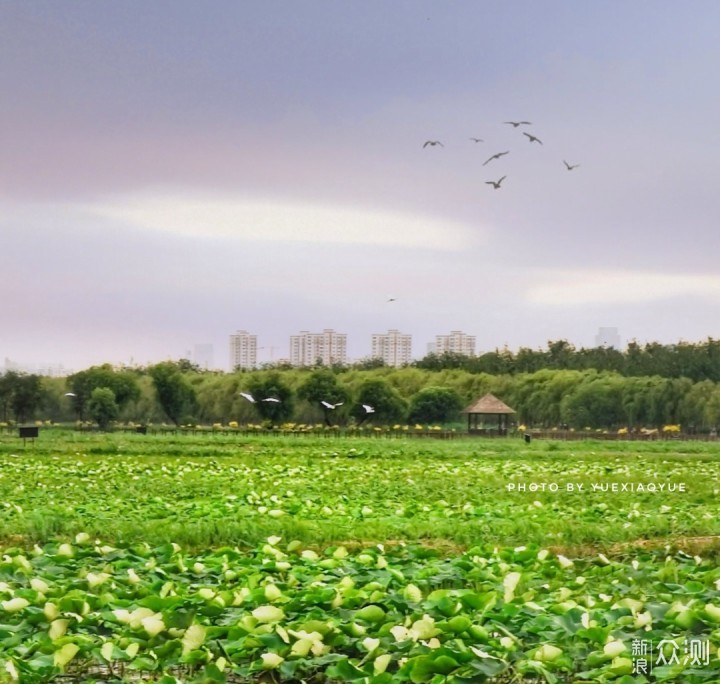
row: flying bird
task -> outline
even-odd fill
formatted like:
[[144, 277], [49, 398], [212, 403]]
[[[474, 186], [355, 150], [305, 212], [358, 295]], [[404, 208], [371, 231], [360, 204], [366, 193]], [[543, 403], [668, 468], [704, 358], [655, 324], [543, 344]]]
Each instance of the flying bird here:
[[361, 418], [357, 424], [359, 426], [361, 425], [368, 419], [369, 415], [375, 412], [375, 408], [370, 405], [366, 404], [360, 404], [365, 411], [365, 415]]
[[484, 165], [488, 164], [491, 160], [498, 159], [503, 156], [508, 154], [510, 152], [508, 151], [504, 151], [506, 152], [497, 153], [493, 155], [482, 164]]
[[483, 141], [485, 140], [477, 138], [473, 137], [468, 138], [475, 143], [481, 142], [485, 142]]
[[255, 399], [251, 394], [243, 392], [238, 393], [247, 400], [252, 403], [255, 403]]
[[543, 144], [541, 140], [535, 136], [532, 135], [527, 133], [528, 132], [523, 132], [523, 136], [524, 135], [529, 138], [530, 143], [535, 142], [539, 142], [537, 143]]
[[75, 393], [71, 392], [67, 392], [63, 395], [69, 397], [76, 397], [77, 395]]
[[444, 146], [440, 141], [436, 140], [429, 140], [424, 143], [423, 148], [423, 149], [429, 145], [432, 146], [440, 145], [441, 147], [445, 147]]
[[269, 397], [261, 400], [261, 401], [266, 402], [281, 403], [279, 399], [273, 397]]
[[320, 402], [325, 408], [330, 409], [334, 409], [339, 406], [342, 406], [344, 402], [340, 402], [335, 404], [321, 400], [321, 402]]
[[486, 184], [488, 184], [492, 185], [495, 190], [500, 189], [502, 181], [507, 177], [505, 175], [498, 180], [496, 181], [487, 181]]
[[386, 303], [388, 303], [396, 301], [396, 299], [397, 298], [392, 297], [388, 298], [388, 299]]
[[563, 160], [563, 162], [566, 167], [568, 171], [570, 171], [578, 167], [580, 165], [578, 164], [570, 165], [567, 161]]
[[527, 121], [521, 121], [517, 122], [513, 121], [506, 121], [505, 124], [507, 124], [511, 125], [515, 128], [519, 127], [521, 125], [532, 125], [531, 122]]

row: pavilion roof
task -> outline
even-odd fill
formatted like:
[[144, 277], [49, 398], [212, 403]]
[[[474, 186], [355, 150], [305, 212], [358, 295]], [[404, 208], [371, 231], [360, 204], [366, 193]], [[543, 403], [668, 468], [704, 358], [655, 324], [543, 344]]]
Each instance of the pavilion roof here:
[[476, 414], [487, 414], [491, 415], [504, 414], [513, 414], [517, 412], [508, 406], [492, 394], [486, 394], [464, 409], [461, 413]]

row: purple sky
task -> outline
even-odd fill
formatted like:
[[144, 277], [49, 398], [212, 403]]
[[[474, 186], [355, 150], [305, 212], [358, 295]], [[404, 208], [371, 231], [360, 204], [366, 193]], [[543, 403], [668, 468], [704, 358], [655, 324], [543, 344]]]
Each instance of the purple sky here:
[[[371, 334], [394, 328], [412, 334], [417, 357], [436, 336], [458, 329], [477, 336], [479, 352], [506, 345], [540, 347], [557, 338], [590, 347], [600, 326], [616, 326], [623, 340], [696, 341], [720, 335], [715, 313], [720, 297], [720, 198], [715, 186], [720, 140], [718, 91], [720, 5], [713, 0], [572, 2], [503, 0], [468, 3], [370, 0], [361, 3], [180, 1], [103, 3], [11, 0], [0, 5], [0, 266], [3, 284], [0, 356], [26, 365], [49, 361], [77, 369], [105, 361], [145, 363], [182, 356], [197, 343], [213, 343], [216, 366], [227, 367], [227, 338], [239, 328], [258, 334], [262, 360], [286, 356], [290, 334], [332, 328], [348, 334], [351, 357], [369, 355]], [[507, 120], [530, 120], [533, 125], [514, 129]], [[498, 191], [486, 183], [507, 176]], [[544, 143], [532, 143], [521, 133], [530, 132]], [[483, 165], [493, 153], [511, 153]], [[562, 160], [581, 166], [568, 172]], [[445, 145], [422, 147], [430, 139]]]

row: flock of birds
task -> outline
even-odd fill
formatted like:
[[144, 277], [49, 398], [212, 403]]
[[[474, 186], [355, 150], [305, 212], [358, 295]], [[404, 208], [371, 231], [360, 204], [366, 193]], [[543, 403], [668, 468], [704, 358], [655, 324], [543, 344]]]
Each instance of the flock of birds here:
[[[506, 150], [494, 154], [484, 161], [482, 166], [485, 166], [491, 162], [497, 160], [510, 153], [510, 150]], [[521, 126], [529, 126], [533, 123], [529, 121], [504, 121], [503, 125], [511, 125], [515, 130]], [[523, 130], [522, 133], [528, 140], [530, 144], [535, 143], [543, 146], [543, 141], [536, 136]], [[508, 176], [504, 175], [497, 180], [489, 180], [484, 183], [492, 186], [496, 190], [500, 189], [502, 183]], [[439, 140], [428, 140], [422, 145], [423, 149], [429, 146], [433, 147], [436, 146], [444, 147], [443, 143]], [[577, 168], [580, 164], [571, 164], [564, 159], [563, 163], [568, 172]], [[471, 137], [468, 139], [475, 143], [484, 143], [483, 139], [475, 137]]]
[[[336, 409], [337, 407], [341, 406], [345, 403], [343, 402], [332, 403], [321, 399], [320, 403], [323, 407], [326, 415], [325, 419], [327, 424], [331, 425], [328, 416], [327, 411]], [[365, 416], [359, 421], [358, 426], [371, 414], [376, 412], [373, 406], [366, 404], [361, 404], [361, 405], [365, 412]], [[250, 393], [246, 392], [239, 392], [239, 395], [243, 397], [251, 403], [256, 403], [257, 399]], [[280, 403], [280, 399], [273, 397], [267, 397], [259, 400], [265, 402]]]

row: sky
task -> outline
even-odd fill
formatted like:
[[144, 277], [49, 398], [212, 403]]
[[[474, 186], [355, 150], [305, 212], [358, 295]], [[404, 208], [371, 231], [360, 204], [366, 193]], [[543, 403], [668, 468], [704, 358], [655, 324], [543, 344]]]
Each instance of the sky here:
[[720, 195], [716, 187], [719, 154], [720, 3], [713, 0], [607, 0], [581, 3], [574, 0], [381, 0], [189, 1], [6, 0], [0, 6], [0, 273], [1, 281], [0, 358], [27, 365], [53, 363], [77, 370], [99, 363], [144, 364], [187, 356], [196, 344], [213, 344], [215, 367], [228, 368], [228, 335], [242, 329], [258, 335], [259, 362], [288, 356], [290, 334], [331, 328], [348, 335], [348, 353], [353, 360], [370, 355], [371, 335], [394, 329], [413, 335], [414, 354], [421, 358], [436, 335], [458, 330], [477, 336], [477, 351], [542, 347], [561, 338], [579, 347], [594, 346], [599, 327], [617, 327], [622, 341], [695, 342], [720, 335]]

